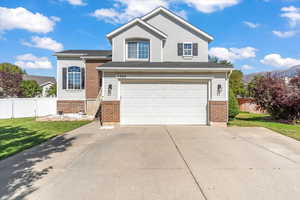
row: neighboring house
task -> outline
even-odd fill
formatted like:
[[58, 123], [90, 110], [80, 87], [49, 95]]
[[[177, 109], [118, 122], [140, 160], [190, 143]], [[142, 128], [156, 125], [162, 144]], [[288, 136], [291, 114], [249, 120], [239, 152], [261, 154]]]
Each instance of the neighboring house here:
[[159, 7], [141, 18], [137, 18], [109, 33], [107, 37], [112, 46], [112, 51], [70, 50], [56, 53], [57, 58], [58, 102], [58, 110], [66, 113], [83, 111], [94, 115], [98, 106], [97, 96], [102, 95], [101, 108], [101, 122], [106, 123], [119, 123], [123, 125], [181, 124], [192, 125], [205, 125], [226, 124], [228, 119], [228, 82], [232, 67], [208, 62], [208, 44], [213, 41], [213, 37], [179, 17], [165, 8]]
[[56, 84], [56, 79], [54, 77], [42, 76], [37, 76], [24, 74], [23, 76], [23, 80], [33, 80], [37, 82], [38, 84], [42, 89], [42, 94], [41, 96], [45, 97], [47, 96], [47, 92], [50, 88], [52, 86], [55, 84]]

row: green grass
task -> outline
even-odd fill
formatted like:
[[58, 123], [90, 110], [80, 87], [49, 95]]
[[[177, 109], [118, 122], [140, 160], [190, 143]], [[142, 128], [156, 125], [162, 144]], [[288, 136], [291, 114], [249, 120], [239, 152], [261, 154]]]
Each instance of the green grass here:
[[240, 113], [235, 120], [229, 122], [229, 125], [232, 126], [253, 127], [264, 127], [279, 133], [295, 139], [300, 141], [300, 127], [299, 125], [295, 125], [283, 123], [272, 121], [269, 115], [265, 114], [260, 114], [244, 113]]
[[22, 118], [18, 119], [14, 119], [0, 120], [0, 160], [19, 152], [39, 144], [47, 140], [56, 136], [72, 130], [91, 122], [89, 121], [85, 121], [63, 122], [38, 122], [33, 118]]

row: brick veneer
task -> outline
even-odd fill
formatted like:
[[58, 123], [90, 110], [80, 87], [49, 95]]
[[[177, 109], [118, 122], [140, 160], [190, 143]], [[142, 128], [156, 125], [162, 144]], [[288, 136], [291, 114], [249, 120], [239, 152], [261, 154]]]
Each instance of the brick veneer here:
[[209, 111], [210, 121], [213, 122], [225, 122], [225, 124], [228, 120], [228, 106], [227, 101], [210, 101], [209, 104]]
[[73, 113], [84, 112], [85, 110], [85, 102], [83, 101], [66, 100], [65, 100], [58, 100], [57, 103], [57, 111], [62, 111], [64, 113]]
[[120, 122], [120, 101], [103, 101], [101, 104], [101, 116], [102, 122]]
[[106, 61], [88, 60], [86, 60], [86, 98], [89, 99], [93, 99], [97, 98], [99, 91], [101, 87], [102, 82], [101, 80], [102, 72], [97, 70], [96, 67], [100, 66], [106, 62]]

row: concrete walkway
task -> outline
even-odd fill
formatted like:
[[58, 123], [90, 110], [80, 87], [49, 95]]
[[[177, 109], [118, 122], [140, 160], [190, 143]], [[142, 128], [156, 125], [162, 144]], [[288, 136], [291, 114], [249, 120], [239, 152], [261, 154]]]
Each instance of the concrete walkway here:
[[91, 200], [95, 199], [108, 200], [190, 200], [256, 200], [265, 199], [280, 200], [299, 199], [300, 193], [300, 143], [296, 141], [263, 128], [222, 128], [183, 126], [137, 127], [124, 127], [111, 130], [100, 130], [97, 123], [92, 123], [30, 150], [0, 162], [0, 199], [60, 200]]

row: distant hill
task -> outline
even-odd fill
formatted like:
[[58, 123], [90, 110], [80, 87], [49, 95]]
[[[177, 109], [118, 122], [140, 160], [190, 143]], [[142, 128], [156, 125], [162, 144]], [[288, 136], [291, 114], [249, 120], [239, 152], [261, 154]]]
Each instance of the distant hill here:
[[249, 74], [244, 76], [243, 80], [246, 82], [252, 81], [250, 80], [257, 75], [263, 75], [263, 76], [269, 73], [271, 73], [271, 75], [281, 77], [287, 77], [291, 78], [295, 76], [299, 73], [300, 73], [300, 65], [296, 65], [298, 66], [294, 66], [285, 70], [277, 70], [266, 72], [260, 72]]

